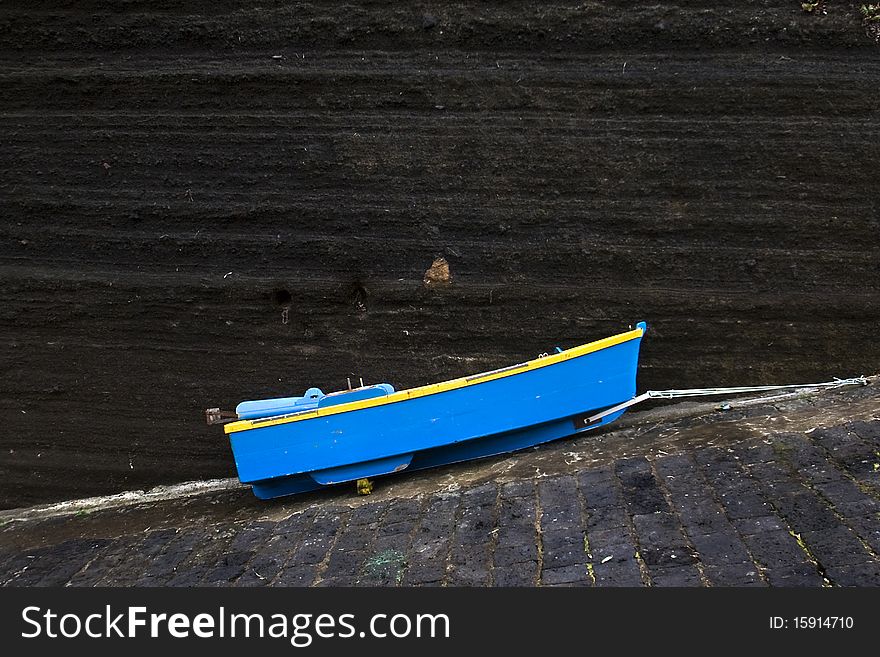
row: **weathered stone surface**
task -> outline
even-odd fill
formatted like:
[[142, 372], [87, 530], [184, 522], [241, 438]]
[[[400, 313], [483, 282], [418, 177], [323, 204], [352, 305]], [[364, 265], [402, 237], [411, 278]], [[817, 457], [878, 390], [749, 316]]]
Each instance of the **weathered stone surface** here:
[[[353, 497], [339, 490], [258, 506], [233, 491], [64, 515], [35, 510], [18, 512], [0, 528], [0, 584], [10, 586], [619, 586], [876, 586], [880, 580], [880, 500], [847, 472], [836, 447], [873, 433], [880, 399], [854, 389], [822, 397], [828, 405], [776, 402], [771, 411], [786, 419], [766, 421], [757, 435], [746, 435], [723, 447], [717, 445], [720, 427], [743, 422], [760, 423], [771, 409], [756, 404], [733, 419], [713, 412], [678, 421], [676, 432], [693, 431], [688, 441], [672, 441], [654, 419], [581, 440], [423, 474], [410, 485], [376, 486], [372, 497]], [[792, 427], [809, 427], [822, 418], [825, 429], [793, 434]], [[583, 466], [581, 454], [592, 454], [599, 463]], [[645, 452], [633, 454], [633, 435], [637, 435]], [[449, 473], [461, 475], [451, 491]], [[766, 427], [787, 429], [767, 434]], [[612, 446], [626, 450], [622, 458]]]
[[[448, 2], [428, 33], [420, 11], [402, 11], [398, 4], [267, 1], [254, 4], [176, 2], [173, 12], [145, 3], [90, 3], [88, 11], [68, 0], [0, 4], [2, 93], [0, 101], [0, 270], [4, 299], [0, 311], [1, 509], [235, 474], [227, 440], [202, 422], [205, 406], [232, 407], [243, 399], [299, 394], [310, 385], [339, 390], [350, 376], [408, 387], [510, 365], [543, 352], [609, 335], [642, 318], [652, 325], [642, 353], [642, 384], [650, 389], [810, 381], [857, 372], [880, 360], [876, 175], [880, 129], [875, 117], [880, 61], [854, 6], [809, 16], [797, 2], [720, 7], [710, 3], [539, 3], [518, 0], [503, 4]], [[662, 499], [628, 475], [621, 478], [633, 513], [662, 511]], [[847, 470], [869, 482], [874, 475], [856, 449], [837, 452]], [[878, 437], [858, 430], [864, 446]]]

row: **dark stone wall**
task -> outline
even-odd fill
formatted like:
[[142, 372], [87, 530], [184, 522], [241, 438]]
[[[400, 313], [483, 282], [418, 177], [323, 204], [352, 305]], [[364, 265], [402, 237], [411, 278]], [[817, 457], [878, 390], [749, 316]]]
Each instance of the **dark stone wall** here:
[[[6, 507], [185, 480], [235, 475], [223, 432], [203, 426], [202, 409], [265, 396], [299, 394], [310, 385], [339, 389], [350, 376], [407, 387], [517, 362], [558, 346], [570, 347], [647, 320], [640, 388], [797, 382], [875, 372], [880, 351], [873, 331], [880, 319], [877, 172], [880, 159], [880, 52], [862, 27], [856, 4], [832, 4], [825, 15], [804, 13], [797, 2], [563, 3], [311, 3], [265, 2], [243, 9], [236, 3], [175, 3], [45, 1], [0, 6], [0, 111], [0, 404], [5, 428], [0, 443], [0, 506]], [[439, 256], [449, 261], [450, 282], [425, 285], [425, 272]]]

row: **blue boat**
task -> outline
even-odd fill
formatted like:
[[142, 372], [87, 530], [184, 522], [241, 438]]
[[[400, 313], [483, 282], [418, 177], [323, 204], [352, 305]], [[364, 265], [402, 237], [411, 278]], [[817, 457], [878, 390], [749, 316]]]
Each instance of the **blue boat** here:
[[[639, 346], [647, 325], [641, 321], [633, 330], [566, 350], [559, 349], [524, 363], [448, 381], [400, 391], [385, 383], [325, 394], [318, 388], [309, 388], [303, 396], [241, 402], [225, 425], [241, 483], [251, 484], [256, 497], [267, 499], [314, 490], [330, 485], [403, 471], [421, 469], [509, 452], [591, 430], [616, 420], [625, 410], [613, 408], [635, 397]], [[225, 421], [218, 409], [208, 409], [209, 421]]]

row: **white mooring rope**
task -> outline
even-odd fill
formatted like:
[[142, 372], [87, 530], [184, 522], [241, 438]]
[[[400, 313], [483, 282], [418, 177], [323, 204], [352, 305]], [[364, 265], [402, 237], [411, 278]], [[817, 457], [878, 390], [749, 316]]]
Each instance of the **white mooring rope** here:
[[732, 394], [750, 392], [760, 392], [787, 389], [808, 388], [835, 388], [850, 385], [867, 385], [867, 378], [863, 376], [844, 379], [835, 378], [834, 381], [821, 383], [805, 384], [775, 385], [716, 388], [675, 389], [656, 391], [646, 391], [648, 396], [654, 398], [671, 398], [701, 396], [708, 396], [722, 394]]
[[868, 385], [867, 377], [861, 376], [844, 379], [835, 378], [834, 381], [821, 383], [805, 384], [775, 385], [716, 388], [673, 389], [656, 391], [650, 390], [627, 401], [605, 410], [588, 418], [588, 423], [592, 423], [611, 414], [646, 400], [654, 398], [665, 399], [733, 394], [752, 392], [761, 392], [791, 389], [831, 389], [851, 385]]

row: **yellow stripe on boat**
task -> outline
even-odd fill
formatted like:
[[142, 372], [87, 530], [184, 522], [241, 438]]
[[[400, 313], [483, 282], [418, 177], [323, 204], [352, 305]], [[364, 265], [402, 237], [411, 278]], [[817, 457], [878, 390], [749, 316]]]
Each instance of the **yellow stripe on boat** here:
[[288, 415], [237, 421], [224, 425], [225, 434], [295, 422], [389, 404], [475, 385], [545, 367], [642, 337], [643, 331], [640, 327], [630, 331], [602, 339], [551, 355], [541, 357], [519, 364], [491, 371], [392, 393], [390, 395], [319, 408]]

